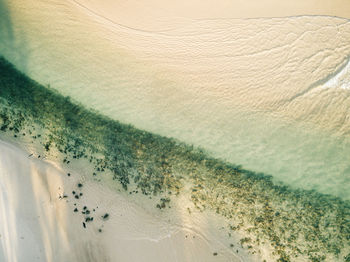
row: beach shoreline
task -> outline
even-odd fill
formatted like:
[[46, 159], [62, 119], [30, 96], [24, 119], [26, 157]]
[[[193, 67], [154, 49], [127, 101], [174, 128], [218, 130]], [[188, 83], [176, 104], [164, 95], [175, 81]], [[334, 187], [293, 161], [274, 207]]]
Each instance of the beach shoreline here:
[[[235, 251], [246, 260], [274, 260], [313, 259], [338, 261], [349, 256], [347, 234], [350, 227], [349, 218], [350, 202], [333, 196], [310, 190], [294, 189], [281, 183], [276, 184], [268, 174], [254, 172], [213, 157], [203, 150], [174, 139], [160, 136], [119, 122], [90, 110], [53, 90], [41, 85], [19, 72], [10, 64], [2, 59], [0, 64], [2, 75], [2, 87], [0, 91], [0, 127], [2, 135], [34, 150], [28, 152], [41, 159], [51, 160], [82, 175], [71, 190], [75, 201], [85, 199], [86, 195], [82, 191], [89, 180], [96, 182], [103, 188], [109, 188], [118, 195], [127, 195], [129, 199], [134, 199], [151, 216], [169, 213], [170, 223], [174, 217], [180, 221], [172, 223], [176, 227], [183, 225], [183, 221], [191, 223], [196, 220], [194, 214], [198, 214], [198, 232], [209, 230], [210, 234], [223, 234], [222, 237], [200, 237], [212, 248], [211, 239], [223, 241], [223, 249], [214, 252], [209, 248], [203, 248], [198, 251], [212, 251], [212, 257], [227, 257], [220, 254], [227, 252], [231, 259]], [[84, 208], [83, 212], [86, 223], [91, 221], [90, 208], [87, 215]], [[207, 214], [214, 213], [214, 219], [208, 219]], [[108, 220], [109, 213], [99, 215]], [[186, 235], [180, 233], [180, 238], [185, 239]], [[72, 174], [67, 174], [67, 178], [73, 178]], [[328, 235], [329, 229], [334, 232]], [[84, 221], [80, 221], [85, 229]]]
[[[37, 1], [33, 4], [24, 0], [4, 1], [0, 23], [6, 25], [6, 29], [0, 32], [0, 53], [26, 75], [93, 110], [120, 122], [131, 124], [138, 128], [203, 148], [216, 157], [232, 163], [239, 163], [249, 170], [271, 174], [278, 180], [291, 186], [333, 195], [346, 199], [350, 198], [347, 188], [350, 183], [348, 178], [350, 146], [348, 108], [350, 103], [339, 81], [326, 81], [336, 78], [338, 73], [346, 75], [346, 64], [350, 50], [350, 26], [349, 19], [326, 16], [292, 16], [276, 18], [221, 19], [219, 14], [208, 19], [176, 17], [158, 18], [152, 11], [163, 14], [154, 1], [139, 8], [135, 2], [95, 1], [78, 1], [97, 14], [92, 13], [71, 1]], [[113, 14], [121, 13], [127, 21], [109, 21], [104, 18], [115, 19], [104, 13], [107, 9]], [[159, 26], [163, 23], [172, 27], [165, 30], [139, 27], [147, 22]], [[116, 13], [115, 7], [107, 4], [122, 4]], [[149, 8], [151, 12], [142, 12], [143, 8]], [[191, 14], [197, 10], [189, 8]]]
[[[129, 200], [127, 194], [120, 194], [97, 182], [84, 178], [77, 171], [70, 171], [71, 175], [67, 177], [67, 170], [60, 169], [55, 163], [40, 159], [6, 142], [0, 141], [0, 164], [1, 176], [0, 185], [2, 189], [0, 199], [2, 211], [0, 233], [1, 247], [0, 260], [9, 261], [142, 261], [151, 261], [159, 259], [169, 261], [212, 261], [213, 252], [219, 253], [214, 261], [242, 261], [228, 247], [227, 239], [217, 229], [214, 223], [218, 226], [215, 216], [198, 213], [186, 214], [187, 210], [182, 210], [181, 215], [182, 221], [172, 215], [168, 216], [154, 207], [155, 202], [150, 200], [143, 203], [149, 205], [146, 209], [136, 204], [140, 199]], [[70, 191], [77, 190], [76, 185], [84, 179], [83, 190], [84, 195], [80, 200], [74, 199]], [[79, 213], [84, 210], [82, 206], [86, 206], [94, 218], [93, 222], [85, 222], [86, 229], [82, 224], [86, 216]], [[108, 221], [102, 218], [105, 213], [109, 214]], [[239, 248], [241, 257], [245, 252]], [[200, 223], [205, 223], [206, 227], [202, 228]], [[249, 261], [247, 253], [244, 261]], [[73, 212], [76, 207], [79, 212]]]

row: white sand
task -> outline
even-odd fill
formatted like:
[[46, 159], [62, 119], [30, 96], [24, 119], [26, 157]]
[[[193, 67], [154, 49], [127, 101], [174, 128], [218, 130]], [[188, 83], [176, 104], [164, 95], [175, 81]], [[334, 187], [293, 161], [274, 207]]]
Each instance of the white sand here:
[[[232, 238], [228, 239], [226, 231], [220, 229], [223, 225], [221, 220], [213, 215], [194, 212], [190, 215], [187, 211], [187, 205], [191, 204], [184, 198], [178, 200], [178, 205], [174, 202], [168, 211], [159, 211], [152, 200], [138, 199], [133, 198], [127, 199], [122, 193], [118, 194], [96, 182], [90, 181], [83, 176], [73, 172], [69, 178], [64, 171], [45, 161], [39, 160], [33, 156], [29, 158], [27, 153], [7, 143], [0, 142], [0, 261], [12, 262], [53, 261], [119, 261], [223, 261], [242, 261], [228, 245], [234, 242]], [[86, 230], [82, 225], [83, 215], [79, 213], [73, 213], [75, 202], [80, 212], [85, 204], [91, 212], [95, 221], [87, 223]], [[83, 198], [78, 200], [72, 198], [71, 191], [75, 189], [77, 181], [83, 181]], [[106, 211], [111, 215], [109, 220], [103, 221], [101, 217]], [[250, 261], [244, 251], [239, 249], [241, 255], [245, 257], [244, 261]], [[59, 196], [65, 194], [69, 195], [67, 199], [60, 199]], [[213, 252], [218, 252], [214, 259]], [[97, 232], [102, 227], [102, 233]], [[147, 209], [140, 207], [147, 205]], [[96, 207], [96, 212], [91, 211]]]

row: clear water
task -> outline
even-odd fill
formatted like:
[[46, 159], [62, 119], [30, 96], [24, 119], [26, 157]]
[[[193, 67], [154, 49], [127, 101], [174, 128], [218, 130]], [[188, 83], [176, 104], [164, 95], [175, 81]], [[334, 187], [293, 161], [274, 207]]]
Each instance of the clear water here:
[[349, 107], [348, 76], [348, 59], [350, 51], [350, 25], [348, 20], [329, 17], [297, 17], [273, 19], [238, 19], [219, 21], [194, 21], [164, 34], [150, 33], [124, 28], [87, 11], [70, 2], [38, 1], [34, 4], [22, 1], [3, 2], [1, 22], [5, 29], [0, 32], [0, 53], [12, 62], [21, 70], [41, 83], [45, 83], [86, 106], [125, 123], [131, 123], [137, 127], [205, 148], [213, 155], [256, 171], [268, 173], [279, 180], [297, 187], [312, 189], [349, 199], [350, 173], [349, 120], [347, 116]]
[[[349, 204], [331, 196], [338, 196], [344, 200], [350, 200], [350, 151], [349, 84], [350, 20], [326, 16], [250, 19], [200, 20], [188, 21], [165, 32], [148, 32], [119, 25], [108, 20], [71, 1], [38, 1], [33, 4], [26, 1], [0, 1], [0, 53], [20, 70], [40, 83], [51, 87], [84, 107], [76, 106], [60, 95], [54, 95], [46, 88], [33, 94], [40, 99], [32, 102], [30, 94], [23, 99], [29, 103], [7, 105], [6, 90], [0, 90], [5, 102], [1, 100], [1, 112], [14, 123], [23, 121], [21, 114], [29, 113], [23, 124], [27, 132], [32, 126], [35, 109], [44, 113], [35, 124], [56, 138], [62, 137], [64, 144], [56, 143], [57, 151], [78, 142], [75, 154], [91, 152], [100, 154], [112, 163], [111, 172], [117, 170], [115, 178], [124, 186], [129, 178], [142, 177], [136, 182], [144, 186], [148, 195], [158, 188], [151, 183], [160, 183], [159, 175], [164, 171], [158, 160], [164, 158], [163, 151], [170, 153], [173, 176], [169, 178], [174, 192], [183, 181], [179, 174], [185, 174], [193, 202], [199, 205], [199, 210], [205, 206], [232, 220], [231, 230], [250, 225], [255, 244], [259, 245], [259, 236], [272, 243], [278, 251], [281, 243], [289, 248], [287, 253], [298, 247], [301, 254], [321, 258], [325, 252], [328, 260], [340, 261], [348, 256]], [[272, 175], [275, 182], [290, 185], [292, 189], [272, 184], [269, 178], [250, 171]], [[104, 115], [124, 123], [135, 125], [136, 129], [105, 119]], [[209, 154], [203, 154], [191, 148], [191, 144], [205, 149]], [[162, 138], [155, 134], [178, 139], [179, 143]], [[21, 98], [26, 92], [13, 94], [13, 100]], [[135, 151], [135, 143], [147, 147]], [[249, 171], [238, 169], [236, 165], [241, 165]], [[115, 138], [114, 130], [122, 132]], [[75, 110], [81, 113], [80, 117], [74, 115]], [[304, 191], [297, 188], [316, 190]], [[42, 97], [48, 97], [44, 103]], [[120, 161], [120, 152], [124, 152]], [[220, 160], [227, 160], [231, 165]]]
[[[155, 208], [164, 209], [171, 202], [182, 207], [182, 211], [177, 208], [172, 213], [182, 221], [184, 211], [192, 219], [191, 208], [198, 212], [214, 211], [226, 220], [216, 225], [215, 230], [221, 229], [229, 235], [227, 240], [239, 242], [230, 238], [241, 234], [240, 246], [252, 254], [258, 253], [257, 261], [273, 256], [285, 260], [301, 256], [309, 259], [338, 261], [348, 257], [348, 238], [350, 230], [350, 210], [349, 201], [343, 201], [330, 195], [321, 194], [314, 191], [298, 190], [282, 185], [275, 185], [266, 174], [258, 174], [211, 157], [202, 151], [175, 140], [159, 136], [115, 121], [93, 112], [73, 103], [67, 98], [30, 80], [1, 58], [0, 63], [1, 74], [0, 105], [1, 136], [28, 145], [38, 158], [40, 154], [60, 165], [70, 167], [70, 161], [80, 164], [77, 172], [86, 174], [89, 180], [93, 179], [95, 185], [100, 184], [101, 180], [105, 181], [104, 188], [114, 187], [113, 195], [119, 195], [121, 191], [143, 195], [142, 202], [150, 196], [158, 198], [160, 202], [147, 203], [143, 208], [148, 207], [151, 213], [156, 212]], [[232, 248], [228, 252], [234, 257]], [[243, 255], [248, 262], [250, 256]], [[25, 188], [25, 184], [15, 183]], [[207, 230], [200, 227], [199, 232]], [[201, 216], [201, 221], [208, 221]], [[218, 239], [226, 239], [223, 235]], [[266, 253], [260, 257], [261, 252]]]

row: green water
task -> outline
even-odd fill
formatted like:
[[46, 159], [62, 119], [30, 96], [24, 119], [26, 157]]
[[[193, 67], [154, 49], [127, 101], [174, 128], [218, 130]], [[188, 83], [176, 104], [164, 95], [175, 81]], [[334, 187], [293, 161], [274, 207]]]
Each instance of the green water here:
[[228, 230], [240, 232], [248, 236], [240, 241], [243, 246], [257, 252], [261, 245], [271, 244], [274, 249], [274, 255], [278, 261], [297, 261], [302, 258], [312, 261], [350, 261], [350, 202], [330, 195], [321, 194], [313, 191], [291, 189], [287, 186], [274, 184], [270, 176], [265, 174], [252, 172], [212, 157], [202, 150], [175, 140], [140, 130], [118, 122], [87, 109], [54, 91], [35, 82], [19, 72], [3, 59], [0, 59], [0, 127], [2, 132], [15, 137], [20, 142], [23, 136], [41, 142], [44, 151], [58, 150], [65, 155], [64, 162], [76, 159], [85, 158], [95, 165], [95, 175], [100, 176], [112, 174], [114, 180], [126, 190], [136, 186], [143, 195], [159, 195], [165, 204], [186, 190], [185, 186], [190, 185], [191, 199], [197, 208], [201, 210], [210, 209], [227, 218], [229, 222]]

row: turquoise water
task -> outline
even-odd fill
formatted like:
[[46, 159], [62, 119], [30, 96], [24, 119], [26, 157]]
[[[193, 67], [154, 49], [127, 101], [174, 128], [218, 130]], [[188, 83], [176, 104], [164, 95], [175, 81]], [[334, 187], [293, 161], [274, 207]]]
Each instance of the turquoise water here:
[[248, 236], [240, 241], [243, 247], [257, 251], [261, 245], [268, 243], [273, 246], [275, 258], [281, 261], [297, 260], [301, 258], [313, 261], [348, 261], [350, 257], [349, 249], [350, 239], [350, 202], [331, 195], [300, 189], [294, 189], [282, 184], [276, 184], [268, 174], [252, 172], [241, 167], [212, 157], [204, 151], [176, 140], [151, 133], [121, 123], [87, 109], [54, 91], [35, 82], [19, 72], [3, 59], [0, 59], [0, 128], [2, 133], [13, 137], [20, 142], [25, 137], [40, 143], [43, 150], [47, 152], [61, 152], [64, 164], [73, 159], [87, 159], [95, 166], [94, 175], [100, 176], [109, 175], [126, 190], [137, 188], [142, 195], [158, 195], [163, 201], [158, 208], [186, 190], [190, 186], [191, 200], [199, 210], [212, 210], [229, 220], [229, 231], [238, 231]]

